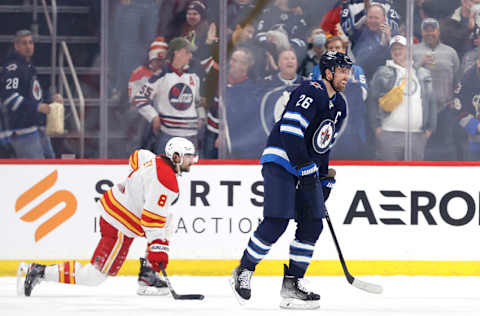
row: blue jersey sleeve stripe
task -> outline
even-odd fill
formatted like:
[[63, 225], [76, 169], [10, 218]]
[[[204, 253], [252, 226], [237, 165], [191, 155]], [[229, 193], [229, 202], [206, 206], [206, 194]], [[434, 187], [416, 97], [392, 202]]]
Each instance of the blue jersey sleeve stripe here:
[[304, 138], [304, 134], [302, 130], [301, 129], [297, 127], [292, 125], [282, 124], [280, 127], [280, 132], [283, 133], [291, 134], [299, 137]]
[[296, 121], [305, 129], [308, 127], [309, 123], [309, 121], [301, 114], [297, 112], [294, 112], [286, 111], [284, 115], [283, 114], [283, 119], [294, 121]]

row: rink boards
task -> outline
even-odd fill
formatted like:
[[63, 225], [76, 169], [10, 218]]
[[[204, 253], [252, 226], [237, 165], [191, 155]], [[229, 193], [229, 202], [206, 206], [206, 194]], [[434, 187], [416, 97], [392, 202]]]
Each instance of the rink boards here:
[[[476, 249], [480, 223], [479, 206], [480, 192], [477, 183], [480, 178], [479, 163], [456, 164], [412, 164], [384, 163], [380, 165], [339, 162], [334, 165], [337, 171], [337, 183], [327, 204], [328, 209], [343, 251], [352, 273], [359, 275], [480, 275], [480, 253]], [[13, 275], [20, 260], [33, 260], [51, 263], [67, 259], [79, 259], [87, 263], [99, 239], [97, 198], [113, 184], [121, 181], [128, 173], [126, 161], [78, 161], [70, 162], [60, 161], [42, 164], [6, 161], [0, 163], [3, 228], [0, 232], [0, 275]], [[228, 275], [239, 260], [249, 238], [262, 216], [263, 194], [261, 167], [255, 163], [205, 161], [192, 168], [192, 172], [179, 178], [181, 192], [179, 202], [173, 207], [175, 232], [172, 238], [169, 271], [174, 274], [211, 275]], [[316, 246], [312, 263], [308, 271], [309, 275], [341, 275], [342, 271], [326, 223], [324, 230]], [[295, 226], [292, 222], [286, 232], [258, 268], [258, 273], [265, 275], [281, 275], [281, 262], [288, 261], [288, 247], [293, 238]], [[145, 253], [145, 240], [136, 238], [121, 274], [136, 274], [138, 270], [138, 257]]]

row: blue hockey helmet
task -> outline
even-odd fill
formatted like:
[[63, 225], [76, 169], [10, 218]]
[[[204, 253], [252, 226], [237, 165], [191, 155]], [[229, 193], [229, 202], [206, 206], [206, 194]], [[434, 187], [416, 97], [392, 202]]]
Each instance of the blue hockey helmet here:
[[337, 67], [347, 68], [351, 68], [353, 64], [352, 60], [348, 56], [343, 53], [336, 51], [328, 51], [320, 57], [319, 65], [322, 77], [326, 78], [325, 77], [325, 70], [328, 69], [334, 74]]

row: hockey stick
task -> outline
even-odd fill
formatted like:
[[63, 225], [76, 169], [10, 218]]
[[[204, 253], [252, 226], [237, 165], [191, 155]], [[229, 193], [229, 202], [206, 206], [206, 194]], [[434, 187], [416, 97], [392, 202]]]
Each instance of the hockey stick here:
[[204, 295], [198, 294], [177, 294], [174, 290], [166, 273], [163, 267], [162, 266], [161, 271], [161, 272], [164, 277], [167, 284], [169, 290], [172, 296], [175, 300], [202, 300], [204, 299]]
[[348, 270], [337, 239], [327, 210], [325, 210], [325, 217], [327, 221], [331, 234], [333, 238], [340, 261], [346, 278], [349, 283], [355, 287], [359, 289], [370, 293], [377, 294], [382, 294], [383, 290], [382, 286], [375, 284], [362, 281], [352, 276]]

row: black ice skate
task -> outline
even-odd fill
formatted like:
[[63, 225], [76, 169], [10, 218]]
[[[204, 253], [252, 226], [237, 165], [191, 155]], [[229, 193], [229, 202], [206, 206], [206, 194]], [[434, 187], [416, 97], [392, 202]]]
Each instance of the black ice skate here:
[[288, 268], [285, 264], [284, 267], [284, 276], [280, 293], [282, 300], [280, 307], [287, 309], [316, 309], [320, 307], [319, 305], [320, 295], [307, 290], [302, 284], [303, 279], [298, 278], [287, 274]]
[[30, 296], [33, 289], [33, 288], [43, 280], [46, 266], [39, 264], [33, 263], [29, 265], [24, 266], [27, 267], [26, 274], [24, 284], [24, 295], [26, 296]]
[[240, 304], [244, 304], [248, 300], [250, 299], [251, 295], [250, 281], [254, 271], [247, 270], [238, 266], [233, 270], [232, 278], [230, 281], [231, 286], [237, 299]]
[[146, 259], [140, 257], [140, 271], [138, 277], [138, 286], [137, 293], [138, 295], [159, 296], [167, 295], [169, 292], [168, 287], [165, 281], [161, 279], [159, 275], [150, 267]]

